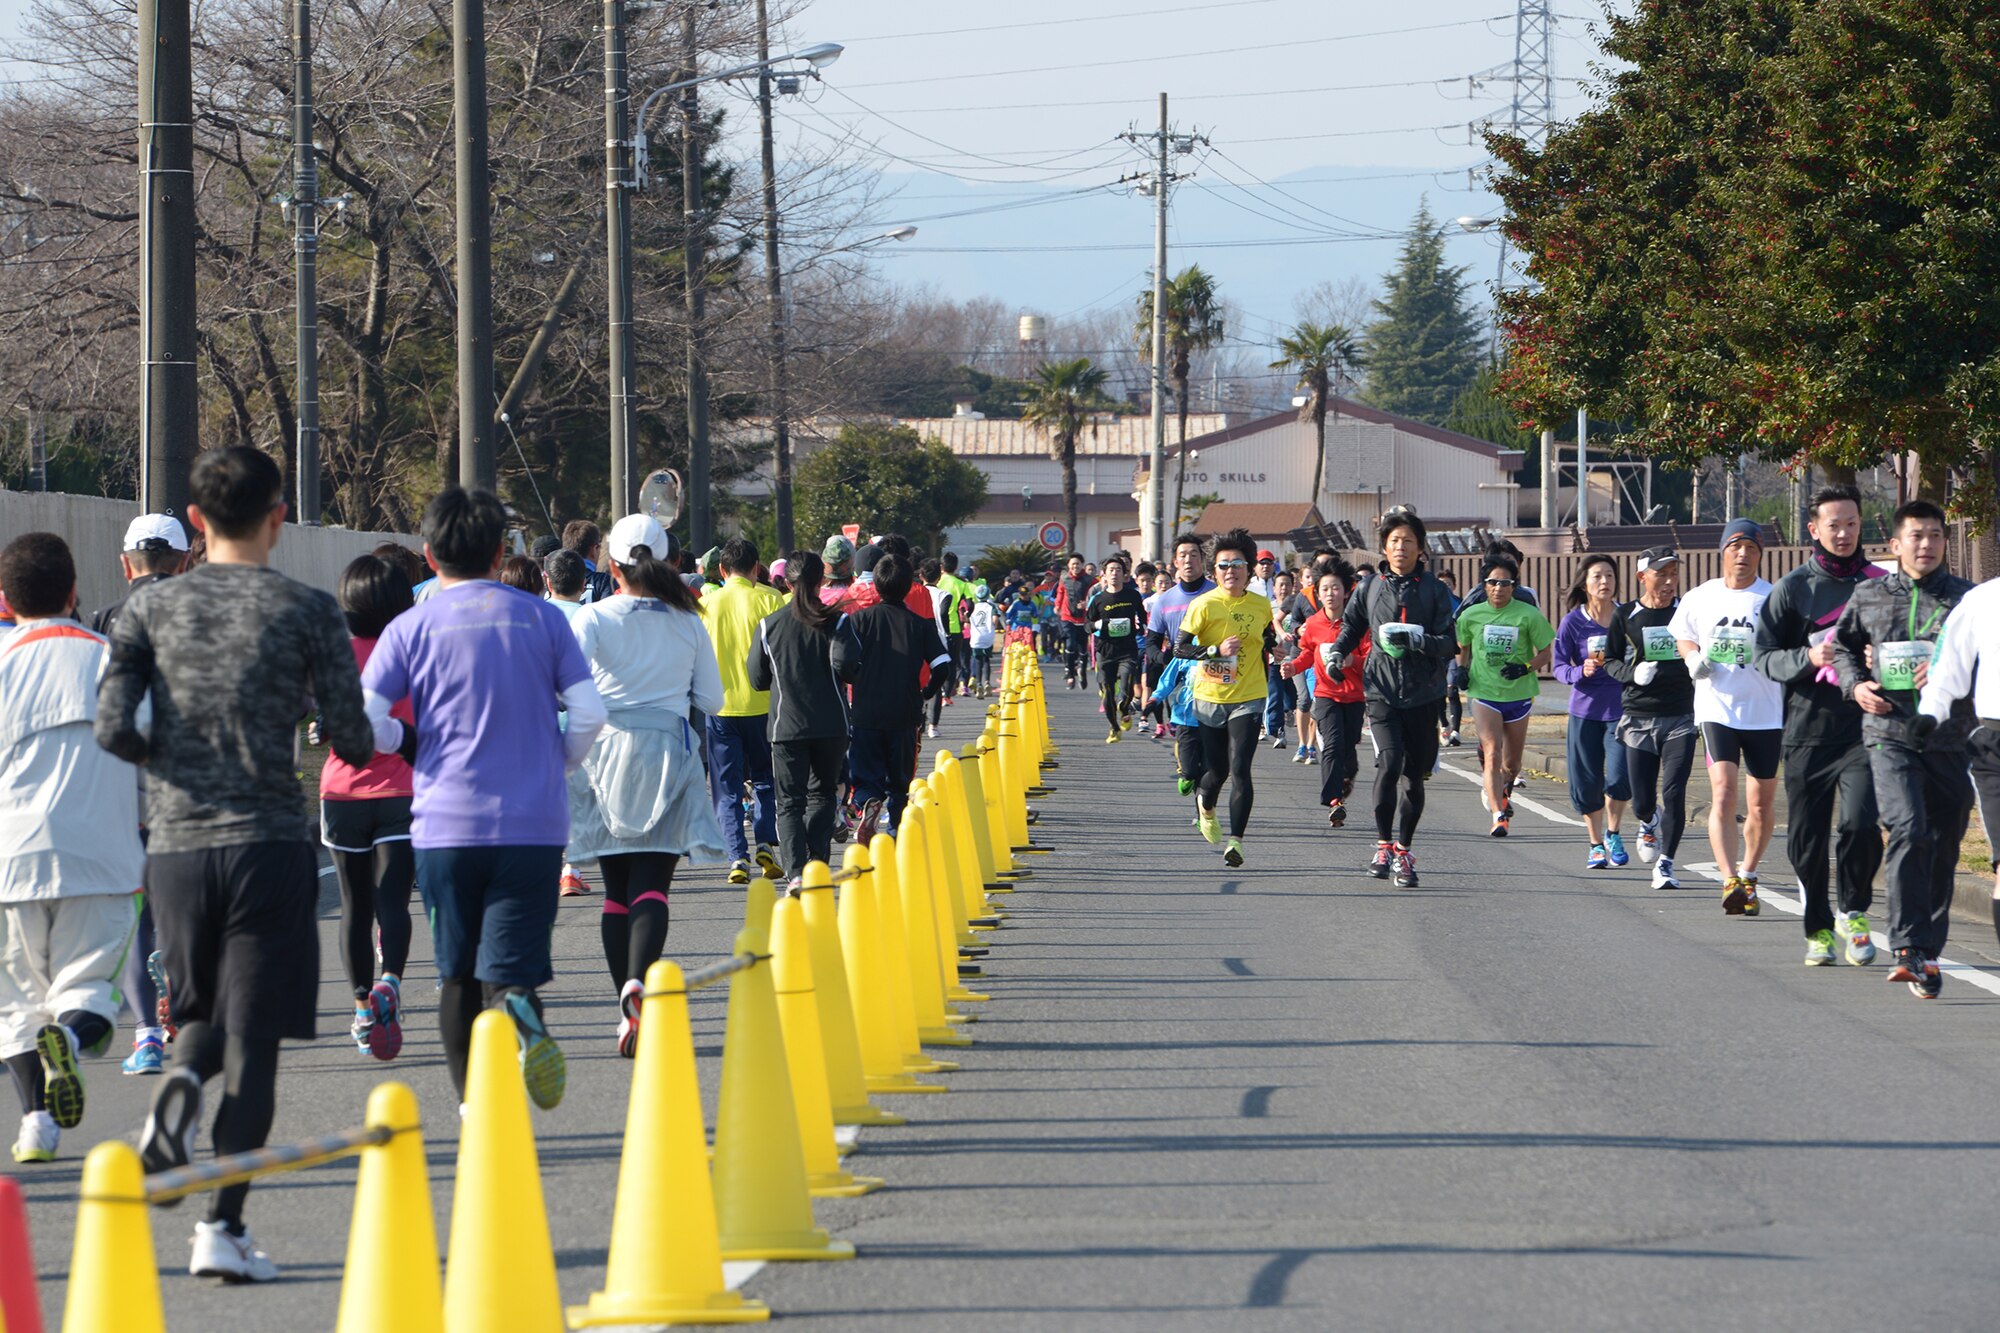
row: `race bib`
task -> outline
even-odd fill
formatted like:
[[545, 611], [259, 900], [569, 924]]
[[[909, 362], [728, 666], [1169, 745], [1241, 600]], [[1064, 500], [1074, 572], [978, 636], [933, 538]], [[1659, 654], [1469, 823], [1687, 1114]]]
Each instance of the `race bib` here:
[[1716, 629], [1714, 637], [1707, 651], [1708, 660], [1715, 664], [1737, 667], [1746, 667], [1751, 663], [1753, 635], [1749, 628], [1740, 626], [1721, 626]]
[[1129, 638], [1133, 632], [1133, 620], [1128, 617], [1107, 618], [1106, 625], [1107, 637], [1116, 639], [1121, 638]]
[[1517, 626], [1490, 624], [1482, 629], [1482, 647], [1488, 662], [1496, 666], [1501, 665], [1512, 659], [1519, 644], [1520, 631]]
[[1586, 636], [1586, 656], [1589, 660], [1602, 664], [1606, 657], [1608, 642], [1608, 635], [1602, 634]]
[[1677, 640], [1670, 628], [1663, 626], [1652, 626], [1643, 628], [1643, 655], [1645, 660], [1656, 662], [1674, 660], [1678, 655]]
[[1879, 668], [1883, 687], [1891, 690], [1912, 691], [1918, 688], [1915, 677], [1918, 664], [1933, 661], [1934, 644], [1918, 641], [1898, 641], [1877, 645], [1876, 660]]
[[1237, 679], [1237, 657], [1233, 655], [1205, 660], [1202, 664], [1205, 678], [1213, 684], [1223, 687], [1233, 686]]

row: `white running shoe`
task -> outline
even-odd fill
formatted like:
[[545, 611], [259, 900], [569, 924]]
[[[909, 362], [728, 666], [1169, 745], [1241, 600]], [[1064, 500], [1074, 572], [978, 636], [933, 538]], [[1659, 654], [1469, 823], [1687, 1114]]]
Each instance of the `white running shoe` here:
[[1672, 858], [1660, 856], [1655, 863], [1651, 880], [1651, 888], [1658, 890], [1668, 890], [1679, 889], [1681, 886], [1674, 874]]
[[22, 1116], [12, 1159], [19, 1164], [52, 1162], [59, 1144], [61, 1131], [50, 1114], [46, 1110], [30, 1112]]
[[279, 1269], [247, 1232], [239, 1237], [231, 1234], [224, 1222], [197, 1222], [189, 1271], [196, 1277], [219, 1277], [230, 1283], [259, 1283], [275, 1281], [279, 1275]]
[[1652, 864], [1659, 854], [1658, 827], [1657, 820], [1650, 822], [1642, 822], [1637, 850], [1640, 861], [1644, 864]]

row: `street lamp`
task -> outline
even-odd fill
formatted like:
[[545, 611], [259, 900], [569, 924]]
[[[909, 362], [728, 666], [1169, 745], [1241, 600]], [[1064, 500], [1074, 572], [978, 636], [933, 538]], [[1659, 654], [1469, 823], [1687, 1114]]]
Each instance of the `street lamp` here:
[[[646, 125], [656, 101], [665, 94], [692, 89], [700, 84], [768, 74], [774, 67], [799, 63], [811, 78], [838, 58], [844, 48], [835, 43], [823, 43], [723, 70], [675, 81], [653, 90], [643, 102], [636, 122], [628, 121], [629, 93], [624, 46], [624, 0], [604, 0], [606, 124], [608, 347], [611, 411], [609, 429], [611, 516], [614, 520], [631, 510], [636, 463], [631, 434], [633, 361], [630, 340], [632, 298], [630, 193], [646, 184], [648, 148]], [[684, 216], [688, 234], [682, 247], [688, 316], [687, 355], [691, 545], [699, 551], [707, 544], [709, 462], [706, 376], [701, 360], [700, 331], [703, 303], [698, 277], [702, 266], [700, 177], [692, 130], [695, 109], [691, 92], [684, 122]], [[683, 18], [683, 35], [688, 69], [695, 68], [694, 15], [691, 8]]]

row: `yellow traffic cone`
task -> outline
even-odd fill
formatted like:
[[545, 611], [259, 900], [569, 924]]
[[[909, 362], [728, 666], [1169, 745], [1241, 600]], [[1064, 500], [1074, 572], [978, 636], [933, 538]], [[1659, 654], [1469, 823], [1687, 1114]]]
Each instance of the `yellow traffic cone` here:
[[[956, 920], [962, 923], [962, 904], [947, 890], [948, 881], [944, 868], [944, 843], [942, 837], [929, 837], [927, 843], [934, 908], [941, 922], [952, 927], [955, 912], [959, 913]], [[989, 996], [967, 990], [959, 980], [960, 939], [971, 933], [960, 923], [944, 942], [945, 946], [941, 961], [941, 971], [947, 1003], [974, 1003], [989, 1000]], [[943, 822], [932, 788], [925, 781], [918, 796], [925, 806], [927, 818], [926, 831], [939, 829]]]
[[980, 765], [977, 745], [968, 745], [956, 753], [961, 783], [964, 789], [966, 813], [970, 829], [972, 848], [982, 888], [988, 894], [1013, 891], [998, 880], [997, 867], [990, 844], [988, 820], [983, 789], [984, 775]]
[[965, 947], [983, 947], [983, 934], [993, 929], [996, 923], [982, 913], [977, 915], [972, 912], [964, 881], [961, 841], [948, 805], [947, 780], [943, 774], [933, 773], [928, 780], [934, 804], [934, 816], [931, 827], [934, 832], [932, 843], [941, 853], [938, 866], [943, 891], [951, 901], [955, 918], [963, 923], [957, 940]]
[[378, 1084], [368, 1098], [365, 1124], [394, 1131], [388, 1142], [362, 1150], [335, 1333], [369, 1333], [392, 1328], [401, 1333], [443, 1333], [443, 1310], [441, 1276], [427, 1158], [416, 1096], [406, 1084], [391, 1081]]
[[[770, 967], [760, 964], [731, 975], [714, 1159], [714, 1185], [722, 1254], [725, 1260], [837, 1260], [855, 1257], [853, 1245], [833, 1240], [814, 1224], [803, 1153]], [[736, 936], [733, 953], [769, 954], [767, 937], [747, 930]]]
[[878, 924], [883, 938], [886, 969], [896, 1017], [896, 1029], [905, 1069], [913, 1073], [953, 1072], [960, 1067], [954, 1062], [932, 1058], [922, 1051], [910, 963], [913, 945], [905, 920], [899, 885], [895, 838], [878, 832], [870, 843], [873, 887]]
[[989, 840], [998, 873], [1003, 881], [1012, 884], [1032, 877], [1033, 872], [1019, 864], [1013, 856], [1004, 807], [1007, 786], [1001, 766], [997, 722], [990, 722], [976, 742], [981, 756], [983, 793], [985, 798]]
[[870, 1104], [863, 1069], [858, 1025], [852, 1006], [830, 869], [824, 862], [810, 862], [803, 873], [800, 897], [808, 932], [833, 1120], [836, 1125], [898, 1126], [907, 1123], [903, 1117]]
[[445, 1323], [452, 1333], [546, 1333], [563, 1328], [563, 1317], [515, 1025], [503, 1011], [488, 1008], [474, 1023], [455, 1181], [443, 1299]]
[[770, 1317], [769, 1307], [725, 1288], [715, 1203], [710, 1177], [684, 976], [677, 964], [662, 959], [648, 969], [640, 1023], [645, 1036], [634, 1063], [604, 1289], [568, 1313], [572, 1329], [606, 1325], [763, 1322]]
[[913, 1002], [920, 1042], [928, 1045], [969, 1046], [973, 1040], [952, 1028], [944, 999], [943, 970], [957, 955], [948, 932], [940, 933], [930, 888], [925, 826], [928, 814], [914, 802], [907, 810], [895, 841], [896, 880], [910, 943], [909, 956]]
[[1006, 916], [987, 903], [973, 840], [961, 765], [948, 750], [940, 750], [932, 785], [937, 788], [949, 824], [955, 856], [951, 870], [964, 901], [969, 923], [990, 925]]
[[787, 896], [776, 904], [771, 945], [774, 988], [781, 1024], [809, 1191], [815, 1197], [855, 1197], [883, 1186], [880, 1178], [854, 1176], [840, 1167], [834, 1131], [810, 952], [810, 943], [801, 903]]
[[896, 1034], [895, 1016], [872, 882], [872, 867], [867, 849], [850, 844], [843, 855], [844, 868], [861, 872], [842, 885], [839, 897], [838, 922], [847, 981], [858, 1030], [865, 1083], [871, 1094], [945, 1093], [945, 1086], [919, 1083], [903, 1066], [901, 1047]]
[[746, 891], [746, 903], [744, 929], [757, 931], [768, 937], [771, 929], [772, 913], [779, 887], [777, 881], [760, 874], [751, 879]]
[[64, 1314], [63, 1333], [164, 1333], [164, 1318], [141, 1164], [133, 1148], [120, 1140], [106, 1140], [92, 1148], [85, 1159]]

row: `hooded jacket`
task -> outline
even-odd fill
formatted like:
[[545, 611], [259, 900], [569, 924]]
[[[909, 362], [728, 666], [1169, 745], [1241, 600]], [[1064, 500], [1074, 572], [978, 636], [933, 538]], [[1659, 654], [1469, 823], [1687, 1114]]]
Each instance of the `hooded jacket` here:
[[[1942, 635], [1946, 618], [1974, 585], [1941, 566], [1920, 580], [1913, 580], [1899, 568], [1883, 577], [1865, 581], [1857, 587], [1837, 620], [1834, 631], [1835, 667], [1841, 692], [1851, 702], [1857, 684], [1881, 680], [1882, 645], [1895, 642], [1914, 641], [1935, 644]], [[1887, 715], [1862, 714], [1864, 739], [1871, 744], [1909, 745], [1908, 728], [1916, 715], [1919, 691], [1883, 689], [1882, 694], [1896, 709]], [[1957, 700], [1947, 721], [1940, 725], [1927, 744], [1928, 749], [1947, 752], [1962, 751], [1977, 720], [1971, 698]], [[1872, 645], [1876, 651], [1876, 668], [1868, 667], [1866, 649]]]
[[1862, 743], [1861, 711], [1841, 689], [1833, 667], [1816, 667], [1808, 660], [1814, 639], [1828, 636], [1856, 587], [1882, 573], [1858, 554], [1853, 560], [1858, 572], [1848, 577], [1829, 572], [1824, 555], [1817, 553], [1776, 581], [1759, 614], [1755, 637], [1754, 666], [1761, 674], [1784, 687], [1785, 701], [1784, 745], [1789, 748], [1826, 746], [1848, 748]]
[[848, 737], [849, 728], [847, 687], [858, 677], [863, 652], [848, 615], [840, 614], [824, 633], [809, 627], [787, 604], [762, 618], [745, 665], [752, 689], [770, 692], [768, 738], [772, 743]]
[[[1422, 560], [1411, 574], [1401, 577], [1390, 572], [1386, 562], [1364, 579], [1349, 601], [1332, 650], [1342, 658], [1356, 650], [1364, 635], [1373, 634], [1374, 647], [1364, 667], [1364, 683], [1370, 704], [1379, 701], [1394, 709], [1414, 708], [1441, 700], [1446, 692], [1446, 667], [1459, 651], [1454, 631], [1454, 598]], [[1385, 649], [1380, 627], [1397, 622], [1416, 624], [1425, 631], [1422, 646], [1398, 656]]]

